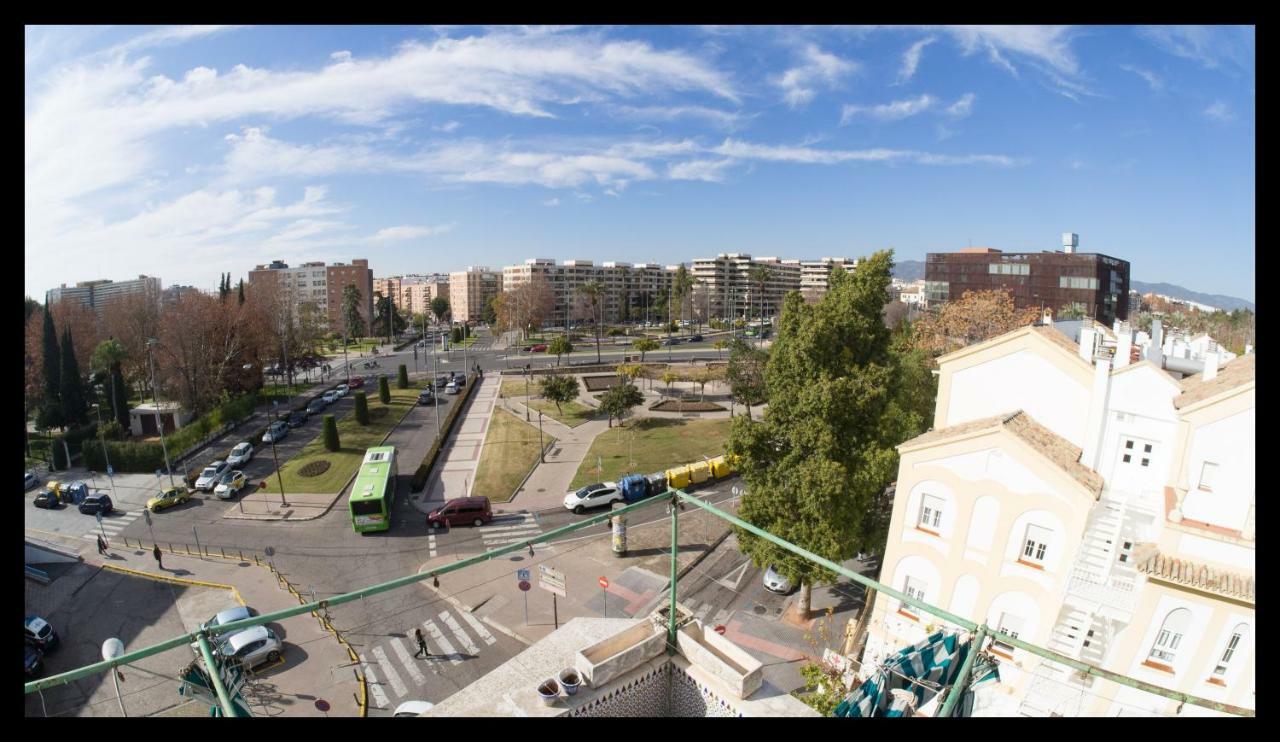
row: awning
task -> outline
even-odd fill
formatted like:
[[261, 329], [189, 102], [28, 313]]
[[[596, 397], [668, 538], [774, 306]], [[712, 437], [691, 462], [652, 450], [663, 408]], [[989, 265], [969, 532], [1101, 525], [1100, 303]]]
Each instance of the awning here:
[[[893, 690], [906, 690], [913, 694], [916, 708], [921, 706], [941, 688], [952, 686], [973, 644], [969, 635], [939, 631], [914, 645], [903, 649], [887, 658], [854, 692], [837, 706], [833, 715], [851, 717], [900, 716], [909, 715], [910, 698], [904, 693], [893, 694]], [[999, 680], [997, 665], [980, 654], [972, 667], [969, 685], [963, 692], [968, 695], [973, 689]], [[955, 707], [959, 713], [972, 704], [960, 703]]]

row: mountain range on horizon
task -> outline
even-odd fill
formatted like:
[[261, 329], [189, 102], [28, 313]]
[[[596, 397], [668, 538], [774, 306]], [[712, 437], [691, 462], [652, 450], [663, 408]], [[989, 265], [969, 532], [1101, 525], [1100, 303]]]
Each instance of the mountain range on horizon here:
[[[1144, 294], [1149, 293], [1161, 294], [1177, 299], [1196, 302], [1229, 311], [1236, 309], [1245, 309], [1256, 312], [1255, 303], [1236, 297], [1197, 292], [1178, 285], [1166, 283], [1147, 283], [1130, 279], [1131, 290], [1136, 290]], [[916, 260], [903, 260], [894, 264], [893, 273], [894, 277], [907, 281], [919, 280], [925, 278], [925, 262]]]

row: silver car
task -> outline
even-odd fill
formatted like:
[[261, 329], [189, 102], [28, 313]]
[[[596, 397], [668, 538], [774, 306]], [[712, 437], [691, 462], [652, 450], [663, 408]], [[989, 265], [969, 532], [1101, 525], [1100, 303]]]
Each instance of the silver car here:
[[255, 626], [233, 634], [220, 643], [215, 651], [221, 657], [232, 662], [237, 662], [247, 669], [251, 669], [265, 663], [274, 663], [279, 660], [283, 652], [282, 644], [273, 632], [264, 626]]
[[195, 483], [195, 489], [207, 492], [212, 490], [216, 485], [220, 477], [228, 468], [227, 462], [219, 460], [214, 462], [203, 470]]
[[793, 587], [792, 583], [784, 576], [775, 571], [774, 565], [770, 564], [766, 569], [763, 580], [765, 588], [772, 592], [783, 594], [790, 593]]
[[254, 617], [258, 615], [257, 611], [250, 607], [246, 606], [234, 606], [234, 607], [221, 611], [208, 621], [201, 624], [201, 628], [212, 628], [248, 618]]

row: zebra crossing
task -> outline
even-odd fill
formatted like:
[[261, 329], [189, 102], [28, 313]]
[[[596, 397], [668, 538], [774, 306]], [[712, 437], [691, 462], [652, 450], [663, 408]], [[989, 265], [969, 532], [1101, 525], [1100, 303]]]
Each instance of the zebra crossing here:
[[[525, 513], [515, 516], [498, 516], [488, 525], [479, 528], [481, 537], [486, 549], [490, 549], [522, 541], [541, 534], [542, 530], [534, 515], [529, 513]], [[550, 548], [545, 543], [541, 548]]]
[[715, 607], [711, 604], [702, 602], [694, 612], [694, 617], [704, 624], [713, 625], [718, 625], [723, 623], [731, 616], [732, 612], [727, 609], [720, 609], [709, 620], [708, 618]]
[[390, 709], [409, 696], [417, 697], [421, 695], [417, 690], [426, 684], [429, 675], [440, 676], [446, 667], [460, 665], [464, 660], [478, 656], [482, 648], [495, 644], [497, 640], [485, 625], [470, 613], [460, 611], [461, 621], [450, 610], [443, 610], [437, 615], [422, 622], [421, 627], [434, 659], [424, 660], [414, 656], [418, 650], [411, 638], [392, 637], [374, 647], [361, 657], [360, 663], [366, 678], [372, 708]]
[[142, 515], [142, 508], [128, 512], [116, 510], [112, 516], [104, 516], [100, 528], [94, 519], [92, 530], [82, 534], [82, 538], [94, 542], [98, 536], [104, 534], [109, 543], [118, 535]]

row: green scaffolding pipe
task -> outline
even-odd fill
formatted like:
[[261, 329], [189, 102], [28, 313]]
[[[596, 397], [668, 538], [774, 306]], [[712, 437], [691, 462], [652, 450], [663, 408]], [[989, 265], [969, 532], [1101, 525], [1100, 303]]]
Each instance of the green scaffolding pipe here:
[[197, 639], [202, 656], [225, 716], [229, 718], [235, 717], [236, 713], [211, 653], [206, 635], [200, 632]]
[[977, 628], [977, 632], [973, 637], [969, 651], [952, 685], [948, 691], [947, 696], [938, 716], [942, 718], [949, 718], [953, 711], [954, 707], [963, 694], [970, 672], [985, 638], [987, 630], [985, 624]]
[[668, 644], [667, 651], [668, 655], [675, 655], [678, 644], [676, 629], [677, 607], [677, 574], [678, 552], [678, 512], [680, 508], [677, 497], [678, 494], [683, 494], [678, 490], [674, 490], [670, 501], [671, 523], [670, 598], [668, 628]]
[[[841, 575], [898, 599], [905, 603], [971, 631], [979, 628], [977, 624], [911, 597], [788, 542], [680, 490], [674, 490], [676, 497], [706, 510], [721, 518], [782, 548], [819, 564]], [[1096, 667], [1025, 642], [995, 630], [987, 629], [987, 633], [1001, 642], [1023, 649], [1032, 654], [1114, 682], [1168, 698], [1180, 702], [1208, 708], [1215, 711], [1242, 716], [1255, 716], [1253, 710], [1177, 692]], [[975, 645], [975, 651], [982, 648]]]

